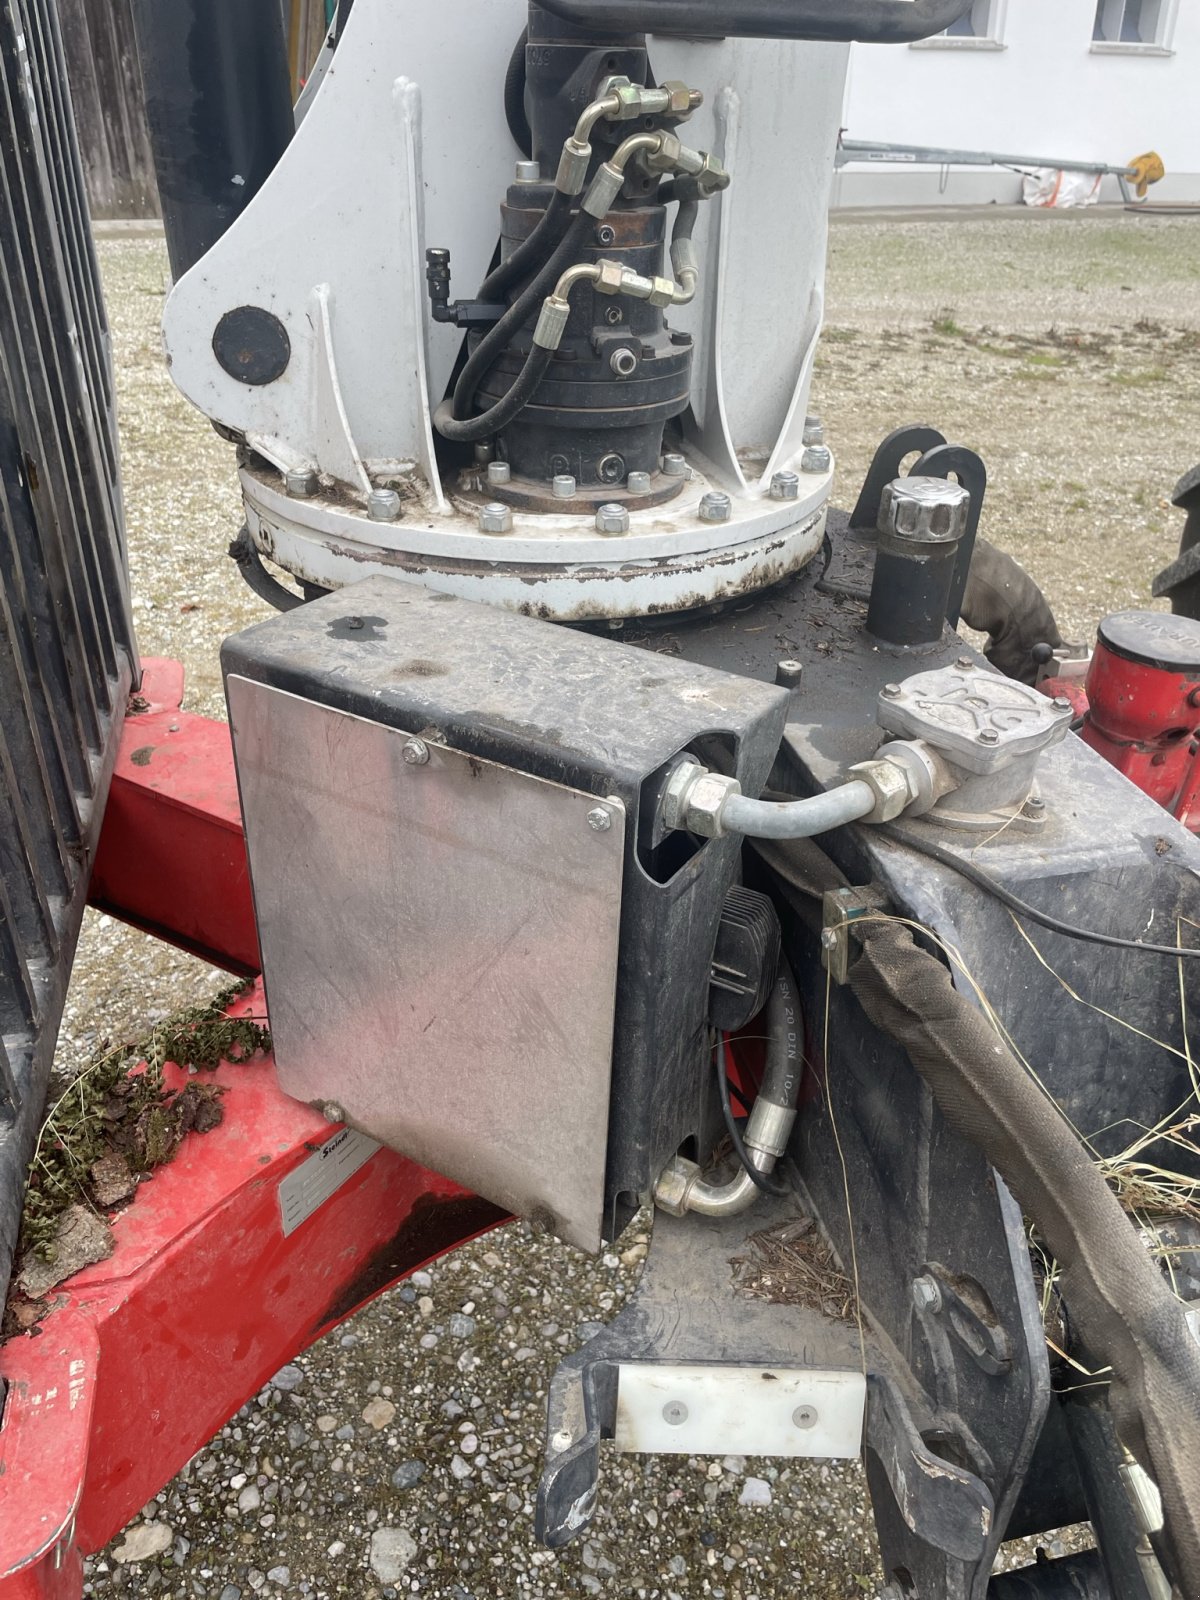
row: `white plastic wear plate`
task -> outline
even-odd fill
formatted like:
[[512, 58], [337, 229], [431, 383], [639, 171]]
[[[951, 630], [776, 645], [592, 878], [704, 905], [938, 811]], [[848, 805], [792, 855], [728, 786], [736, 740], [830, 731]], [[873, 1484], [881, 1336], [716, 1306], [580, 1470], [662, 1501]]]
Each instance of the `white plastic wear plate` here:
[[861, 1372], [740, 1366], [621, 1363], [619, 1370], [615, 1441], [620, 1451], [653, 1454], [741, 1454], [785, 1457], [856, 1458], [861, 1452], [866, 1400], [866, 1380]]
[[278, 1191], [283, 1235], [287, 1238], [381, 1148], [378, 1142], [351, 1128], [342, 1128], [280, 1182]]

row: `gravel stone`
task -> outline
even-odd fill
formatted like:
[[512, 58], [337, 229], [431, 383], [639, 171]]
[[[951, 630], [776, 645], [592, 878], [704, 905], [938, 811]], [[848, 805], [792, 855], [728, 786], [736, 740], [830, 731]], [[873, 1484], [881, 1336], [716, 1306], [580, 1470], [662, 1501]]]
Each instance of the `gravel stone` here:
[[133, 1526], [127, 1530], [122, 1541], [112, 1552], [113, 1560], [122, 1564], [143, 1562], [163, 1553], [172, 1547], [174, 1536], [172, 1528], [164, 1521], [154, 1521]]
[[305, 1374], [302, 1368], [295, 1364], [287, 1364], [269, 1380], [272, 1387], [286, 1393], [292, 1393], [299, 1389], [305, 1380]]
[[418, 1543], [405, 1528], [388, 1528], [378, 1530], [372, 1534], [370, 1545], [370, 1567], [384, 1583], [394, 1583], [399, 1580], [418, 1552]]
[[744, 1480], [738, 1503], [744, 1506], [770, 1506], [772, 1502], [772, 1487], [766, 1479], [749, 1476]]
[[377, 1431], [383, 1429], [392, 1421], [396, 1414], [396, 1405], [390, 1401], [380, 1398], [374, 1398], [367, 1404], [362, 1413], [363, 1420]]
[[285, 1589], [290, 1583], [291, 1579], [290, 1568], [284, 1564], [269, 1569], [266, 1574], [267, 1580]]
[[255, 1485], [249, 1485], [238, 1494], [237, 1504], [240, 1511], [246, 1512], [257, 1510], [263, 1501], [260, 1490]]
[[424, 1463], [414, 1460], [402, 1462], [392, 1473], [391, 1480], [393, 1487], [402, 1490], [411, 1488], [424, 1477], [426, 1469]]

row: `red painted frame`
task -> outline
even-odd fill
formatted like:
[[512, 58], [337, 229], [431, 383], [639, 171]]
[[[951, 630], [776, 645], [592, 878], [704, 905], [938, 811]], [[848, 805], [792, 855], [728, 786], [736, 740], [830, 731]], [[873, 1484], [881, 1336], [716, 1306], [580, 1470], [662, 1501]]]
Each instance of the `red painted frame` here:
[[[427, 1262], [506, 1220], [499, 1209], [393, 1152], [379, 1149], [288, 1236], [281, 1225], [279, 1183], [330, 1139], [335, 1130], [316, 1112], [281, 1093], [270, 1056], [217, 1071], [224, 1093], [224, 1122], [212, 1133], [188, 1136], [175, 1160], [158, 1173], [114, 1224], [115, 1254], [66, 1282], [40, 1329], [0, 1347], [0, 1379], [8, 1386], [0, 1432], [0, 1600], [79, 1600], [83, 1555], [101, 1548], [280, 1366], [379, 1292]], [[144, 690], [152, 709], [127, 719], [93, 879], [98, 904], [238, 972], [255, 968], [257, 951], [230, 740], [226, 726], [181, 712], [183, 673], [174, 663], [147, 662]], [[230, 1007], [231, 1015], [264, 1010], [260, 980]]]

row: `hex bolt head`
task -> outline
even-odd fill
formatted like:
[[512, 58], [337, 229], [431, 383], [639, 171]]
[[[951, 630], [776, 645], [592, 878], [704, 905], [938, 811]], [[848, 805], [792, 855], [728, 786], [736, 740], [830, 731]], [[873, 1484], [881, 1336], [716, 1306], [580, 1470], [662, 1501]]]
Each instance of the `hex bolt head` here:
[[636, 372], [638, 365], [638, 356], [632, 349], [626, 346], [620, 346], [611, 353], [609, 360], [609, 365], [612, 372], [619, 378], [628, 378]]
[[999, 743], [1000, 735], [995, 729], [985, 729], [979, 731], [976, 736], [978, 742], [985, 745], [995, 745]]
[[1034, 795], [1029, 797], [1026, 803], [1028, 809], [1035, 812], [1042, 812], [1045, 808], [1046, 802], [1042, 797]]
[[598, 507], [595, 516], [595, 525], [598, 532], [605, 535], [621, 535], [628, 532], [630, 525], [629, 511], [622, 505], [614, 503], [606, 503]]
[[1073, 708], [1071, 700], [1065, 696], [1057, 696], [1052, 702], [1055, 708], [1061, 710], [1072, 710]]
[[511, 510], [508, 506], [498, 502], [493, 502], [484, 506], [479, 513], [479, 528], [481, 532], [498, 535], [510, 532], [513, 526]]
[[790, 659], [785, 659], [777, 662], [775, 676], [775, 685], [794, 689], [799, 687], [802, 681], [803, 671], [803, 663]]
[[665, 475], [671, 477], [686, 478], [689, 474], [689, 469], [685, 457], [678, 453], [667, 453], [662, 456], [662, 470]]
[[511, 466], [507, 461], [491, 460], [487, 466], [487, 481], [489, 485], [505, 485], [511, 481]]
[[822, 929], [820, 940], [821, 948], [827, 951], [831, 951], [837, 948], [839, 941], [839, 935], [836, 929], [832, 927]]
[[956, 666], [964, 670], [971, 670], [974, 666], [974, 660], [969, 656], [962, 656], [956, 659]]
[[796, 1408], [792, 1414], [792, 1422], [797, 1428], [806, 1430], [815, 1427], [818, 1421], [818, 1413], [813, 1406], [803, 1405]]
[[428, 763], [430, 759], [430, 754], [427, 744], [419, 738], [411, 738], [405, 742], [402, 751], [403, 760], [409, 766], [422, 766]]
[[947, 543], [959, 541], [965, 532], [970, 505], [970, 494], [963, 486], [940, 478], [924, 476], [911, 476], [894, 480], [885, 486], [881, 496], [878, 528], [881, 535], [922, 543]]
[[901, 685], [894, 683], [886, 683], [881, 690], [881, 694], [884, 698], [893, 699], [899, 697], [902, 691]]
[[772, 475], [770, 487], [770, 498], [778, 500], [795, 500], [799, 498], [800, 492], [800, 479], [797, 473], [790, 471], [778, 471]]
[[308, 498], [315, 494], [318, 486], [317, 473], [310, 468], [292, 468], [285, 473], [285, 488], [288, 495], [300, 498]]
[[825, 438], [823, 423], [819, 416], [811, 414], [806, 417], [802, 437], [802, 441], [805, 446], [815, 446], [824, 444]]
[[801, 470], [805, 473], [826, 473], [831, 469], [833, 460], [831, 451], [825, 446], [818, 444], [805, 448], [801, 462]]
[[575, 495], [577, 488], [576, 478], [569, 474], [556, 474], [552, 480], [552, 493], [556, 498], [569, 499]]
[[687, 1406], [683, 1401], [668, 1401], [663, 1407], [662, 1414], [664, 1421], [673, 1426], [679, 1426], [686, 1422], [689, 1414]]
[[370, 520], [380, 522], [391, 522], [396, 520], [400, 514], [401, 500], [397, 491], [390, 488], [382, 487], [371, 490], [367, 498], [367, 513]]
[[531, 160], [517, 160], [515, 167], [515, 182], [520, 183], [538, 183], [542, 177], [539, 162]]
[[640, 471], [631, 471], [628, 475], [626, 482], [627, 490], [632, 494], [646, 494], [651, 492], [652, 484], [651, 476], [648, 472]]
[[922, 1275], [915, 1279], [912, 1286], [912, 1297], [915, 1308], [920, 1312], [935, 1313], [940, 1310], [942, 1302], [941, 1290], [935, 1279], [928, 1275]]
[[698, 510], [699, 517], [704, 522], [717, 524], [729, 521], [732, 513], [732, 503], [729, 495], [720, 491], [709, 491], [702, 496]]
[[587, 812], [586, 820], [589, 828], [594, 832], [601, 833], [609, 831], [612, 825], [612, 817], [610, 812], [602, 807], [594, 807]]

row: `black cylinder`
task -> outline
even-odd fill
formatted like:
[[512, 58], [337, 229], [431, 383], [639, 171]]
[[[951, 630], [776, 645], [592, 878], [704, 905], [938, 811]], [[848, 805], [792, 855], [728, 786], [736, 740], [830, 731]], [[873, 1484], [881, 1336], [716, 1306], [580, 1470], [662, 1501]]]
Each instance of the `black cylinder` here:
[[908, 647], [940, 641], [947, 619], [960, 544], [965, 530], [971, 496], [960, 486], [938, 478], [913, 476], [896, 480], [885, 488], [881, 502], [877, 551], [866, 624], [869, 633], [888, 643]]
[[288, 58], [280, 0], [133, 0], [133, 15], [144, 88], [146, 110], [172, 274], [177, 280], [216, 242], [253, 199], [277, 163], [295, 130]]

